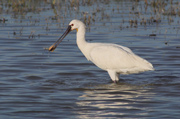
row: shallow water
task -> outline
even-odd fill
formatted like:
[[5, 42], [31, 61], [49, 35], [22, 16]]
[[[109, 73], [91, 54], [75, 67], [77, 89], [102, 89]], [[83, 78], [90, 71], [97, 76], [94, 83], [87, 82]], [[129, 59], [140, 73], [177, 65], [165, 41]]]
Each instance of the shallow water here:
[[[92, 1], [92, 3], [85, 2], [73, 3], [66, 1], [36, 1], [23, 2], [19, 5], [10, 1], [9, 2], [2, 0], [0, 6], [0, 58], [0, 105], [0, 118], [5, 119], [30, 119], [41, 118], [45, 119], [60, 118], [83, 118], [153, 118], [179, 118], [180, 114], [180, 59], [180, 54], [179, 15], [167, 15], [160, 12], [153, 12], [156, 10], [162, 11], [161, 7], [153, 7], [151, 2], [147, 7], [144, 1], [135, 2], [129, 1]], [[44, 49], [53, 44], [65, 30], [69, 22], [74, 18], [83, 20], [87, 25], [86, 39], [90, 42], [105, 42], [114, 43], [126, 46], [130, 48], [137, 54], [151, 62], [156, 70], [132, 75], [120, 75], [120, 81], [117, 85], [113, 83], [106, 72], [98, 68], [86, 59], [77, 47], [75, 39], [75, 31], [72, 31], [63, 41], [54, 52], [49, 52]], [[179, 11], [177, 1], [174, 0], [170, 6], [170, 1], [166, 1], [168, 5], [164, 7], [166, 12], [171, 8], [178, 8], [174, 11]], [[147, 20], [146, 24], [141, 22], [143, 18]], [[137, 20], [137, 24], [129, 22]], [[153, 21], [158, 19], [160, 22]]]

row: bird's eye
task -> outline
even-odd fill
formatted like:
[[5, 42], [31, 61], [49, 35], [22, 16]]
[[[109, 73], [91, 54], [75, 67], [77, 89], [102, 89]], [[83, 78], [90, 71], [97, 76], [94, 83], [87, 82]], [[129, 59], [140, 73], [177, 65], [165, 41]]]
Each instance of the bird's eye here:
[[71, 24], [71, 26], [74, 26], [74, 24]]

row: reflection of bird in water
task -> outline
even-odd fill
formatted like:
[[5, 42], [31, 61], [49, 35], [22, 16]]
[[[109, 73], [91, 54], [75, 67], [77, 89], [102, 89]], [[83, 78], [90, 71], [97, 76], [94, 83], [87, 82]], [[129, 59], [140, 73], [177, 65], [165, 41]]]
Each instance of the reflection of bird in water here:
[[80, 95], [76, 103], [76, 104], [80, 109], [74, 113], [79, 113], [78, 118], [83, 119], [94, 117], [99, 118], [97, 119], [104, 117], [115, 118], [119, 117], [119, 118], [123, 117], [127, 118], [128, 117], [133, 118], [136, 114], [137, 118], [143, 116], [148, 116], [148, 111], [154, 111], [153, 109], [143, 105], [147, 104], [152, 101], [151, 97], [155, 96], [154, 92], [148, 91], [151, 89], [145, 86], [146, 87], [145, 89], [143, 85], [133, 85], [125, 83], [120, 83], [116, 84], [109, 84], [95, 85], [93, 88], [92, 85], [88, 91], [88, 88], [86, 87], [81, 96]]
[[84, 54], [87, 59], [88, 60], [92, 61], [95, 65], [102, 69], [107, 71], [114, 82], [118, 82], [119, 80], [119, 74], [130, 74], [142, 72], [150, 70], [154, 70], [152, 64], [140, 57], [133, 53], [129, 48], [119, 45], [115, 44], [101, 43], [90, 43], [86, 42], [85, 37], [85, 24], [82, 22], [78, 20], [72, 20], [69, 24], [69, 25], [65, 33], [60, 37], [56, 43], [54, 43], [50, 48], [49, 46], [49, 51], [54, 51], [57, 46], [64, 38], [69, 32], [73, 30], [77, 30], [77, 44], [82, 53]]

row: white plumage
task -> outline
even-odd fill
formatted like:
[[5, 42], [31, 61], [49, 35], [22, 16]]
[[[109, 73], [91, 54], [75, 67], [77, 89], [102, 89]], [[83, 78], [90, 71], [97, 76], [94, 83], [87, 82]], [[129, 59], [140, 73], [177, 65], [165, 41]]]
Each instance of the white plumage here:
[[[87, 59], [88, 60], [92, 62], [97, 66], [102, 69], [107, 71], [114, 82], [118, 82], [119, 80], [119, 74], [129, 74], [142, 72], [150, 70], [154, 70], [154, 69], [151, 63], [133, 53], [129, 48], [119, 45], [115, 44], [101, 43], [90, 43], [86, 42], [85, 37], [85, 27], [84, 23], [78, 20], [72, 20], [69, 24], [70, 30], [72, 30], [76, 29], [77, 31], [77, 44], [82, 53], [84, 54]], [[67, 35], [65, 33], [65, 35], [63, 38]], [[68, 33], [71, 31], [67, 32]]]

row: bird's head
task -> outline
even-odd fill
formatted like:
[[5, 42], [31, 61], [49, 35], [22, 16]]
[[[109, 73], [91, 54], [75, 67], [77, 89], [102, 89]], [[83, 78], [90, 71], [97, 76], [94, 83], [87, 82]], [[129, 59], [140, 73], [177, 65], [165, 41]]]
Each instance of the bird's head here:
[[65, 37], [70, 31], [74, 30], [78, 31], [78, 28], [83, 25], [84, 25], [84, 23], [80, 21], [75, 19], [76, 20], [72, 20], [69, 24], [67, 29], [64, 33], [53, 45], [49, 47], [49, 51], [54, 51], [55, 49], [59, 44]]
[[84, 23], [80, 21], [75, 19], [76, 20], [72, 20], [69, 24], [69, 25], [71, 28], [71, 30], [75, 30], [78, 31], [78, 28], [83, 25], [84, 25]]

